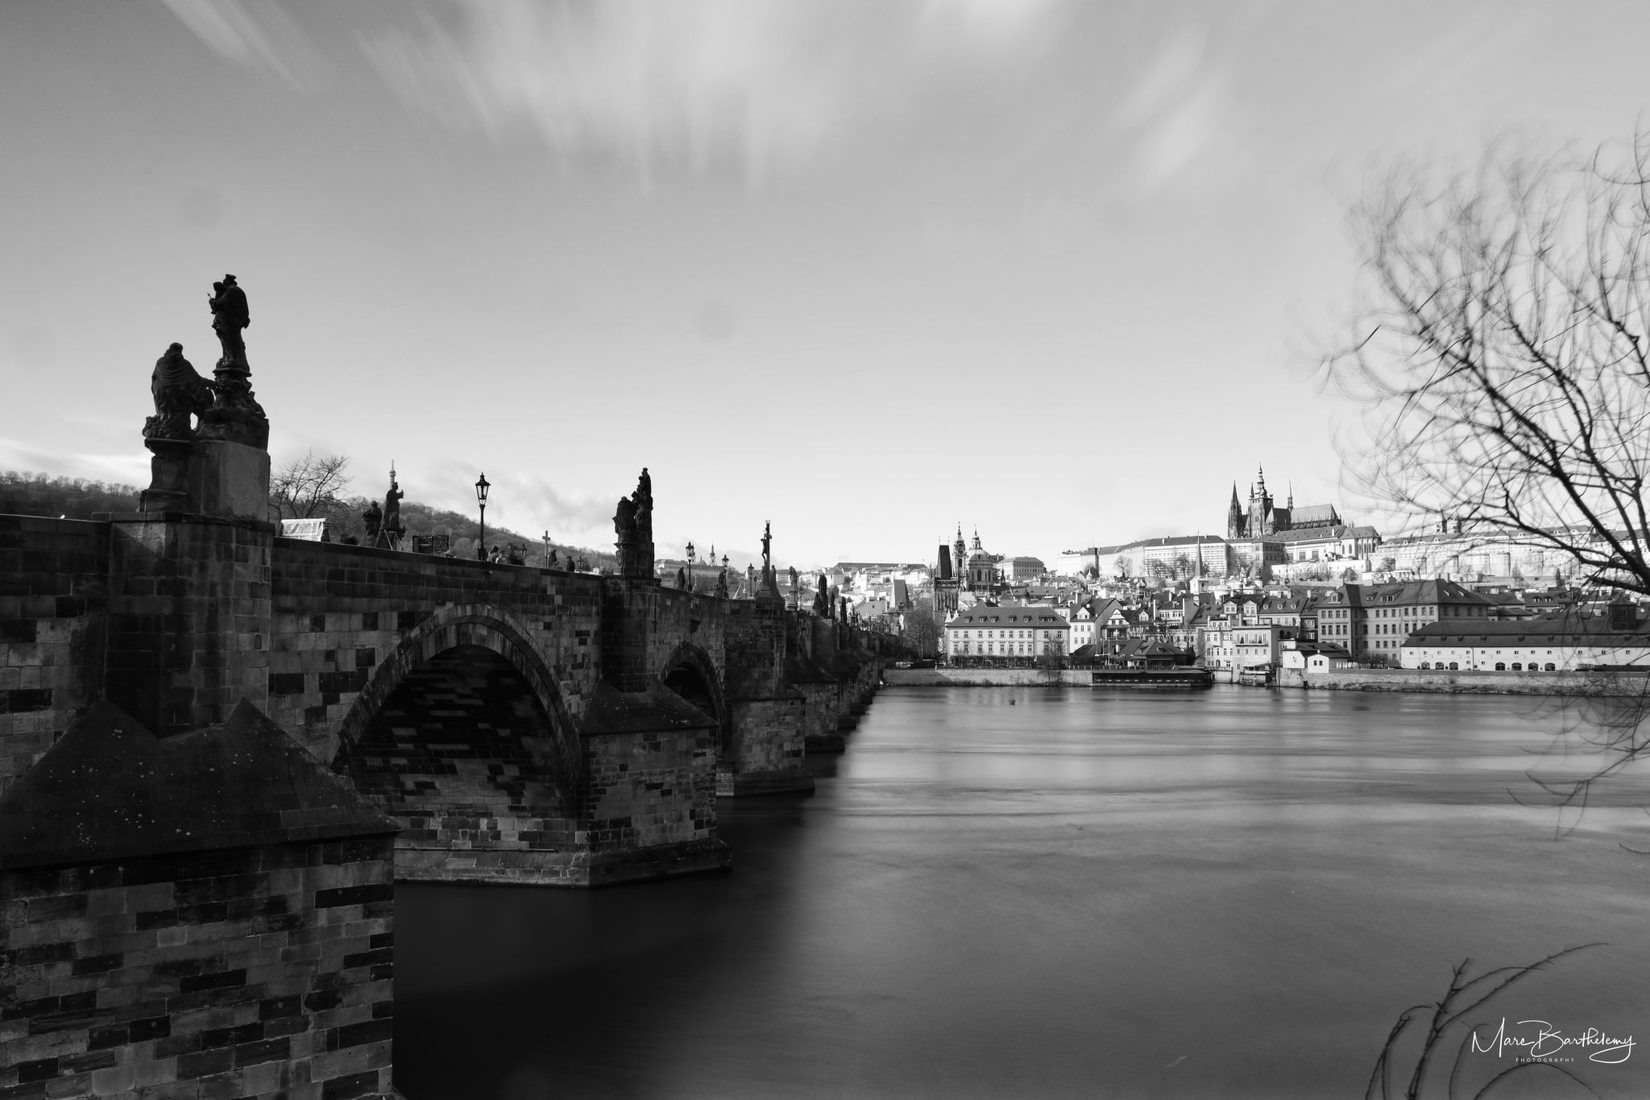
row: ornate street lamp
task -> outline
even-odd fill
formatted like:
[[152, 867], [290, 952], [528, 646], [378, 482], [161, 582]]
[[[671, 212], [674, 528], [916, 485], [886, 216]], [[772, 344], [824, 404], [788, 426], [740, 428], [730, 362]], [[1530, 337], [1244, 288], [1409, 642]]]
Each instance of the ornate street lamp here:
[[478, 479], [475, 486], [480, 514], [480, 539], [477, 552], [477, 558], [482, 561], [487, 559], [485, 532], [485, 508], [490, 486], [483, 473]]
[[693, 587], [692, 574], [695, 557], [695, 549], [693, 544], [690, 540], [686, 546], [688, 590], [692, 591]]

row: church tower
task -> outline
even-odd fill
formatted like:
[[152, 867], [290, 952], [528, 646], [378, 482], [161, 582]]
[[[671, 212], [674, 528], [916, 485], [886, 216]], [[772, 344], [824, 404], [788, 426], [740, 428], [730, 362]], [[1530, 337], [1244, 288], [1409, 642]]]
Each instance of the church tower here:
[[1234, 480], [1227, 516], [1227, 538], [1232, 539], [1239, 539], [1245, 537], [1245, 519]]
[[1246, 535], [1251, 538], [1274, 534], [1273, 501], [1265, 486], [1263, 468], [1258, 468], [1257, 484], [1251, 490], [1247, 528]]

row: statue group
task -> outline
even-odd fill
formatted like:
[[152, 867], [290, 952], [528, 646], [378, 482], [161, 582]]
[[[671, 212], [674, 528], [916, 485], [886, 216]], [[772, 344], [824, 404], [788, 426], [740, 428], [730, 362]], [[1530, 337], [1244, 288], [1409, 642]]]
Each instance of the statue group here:
[[639, 477], [636, 490], [629, 496], [619, 499], [614, 518], [619, 574], [625, 577], [650, 580], [654, 575], [654, 548], [651, 521], [653, 502], [650, 474], [645, 466]]
[[146, 420], [143, 432], [145, 440], [179, 442], [200, 437], [241, 443], [261, 448], [267, 446], [268, 422], [251, 389], [243, 332], [250, 322], [246, 295], [231, 273], [215, 283], [208, 301], [222, 353], [215, 366], [213, 380], [204, 379], [183, 356], [181, 343], [172, 343], [156, 364], [150, 380], [155, 413]]
[[406, 495], [399, 489], [396, 472], [392, 463], [390, 471], [390, 483], [382, 507], [374, 500], [362, 514], [368, 545], [394, 550], [399, 548], [406, 528], [400, 517], [400, 500]]

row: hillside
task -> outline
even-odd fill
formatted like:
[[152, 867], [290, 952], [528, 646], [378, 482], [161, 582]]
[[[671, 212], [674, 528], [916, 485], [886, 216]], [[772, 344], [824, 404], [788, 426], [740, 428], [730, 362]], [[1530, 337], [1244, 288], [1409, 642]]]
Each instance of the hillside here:
[[[137, 487], [30, 472], [0, 471], [0, 513], [90, 519], [94, 513], [134, 512], [138, 507], [140, 491]], [[439, 509], [413, 501], [401, 501], [401, 517], [409, 538], [416, 535], [448, 535], [454, 556], [475, 557], [479, 532], [476, 517]], [[367, 497], [355, 495], [323, 510], [333, 542], [363, 542], [366, 533], [361, 516], [370, 503]], [[488, 525], [488, 546], [518, 547], [529, 564], [542, 565], [545, 556], [542, 538]], [[552, 542], [562, 562], [581, 557], [592, 570], [617, 569], [614, 553]]]

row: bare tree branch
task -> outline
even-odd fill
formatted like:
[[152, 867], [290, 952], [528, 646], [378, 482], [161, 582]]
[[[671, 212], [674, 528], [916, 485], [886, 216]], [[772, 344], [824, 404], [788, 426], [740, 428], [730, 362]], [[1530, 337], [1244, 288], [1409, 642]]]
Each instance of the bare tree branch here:
[[270, 482], [270, 504], [277, 518], [313, 518], [341, 505], [340, 495], [351, 481], [346, 472], [348, 459], [341, 455], [316, 456], [307, 451], [302, 458], [292, 460], [272, 474]]

